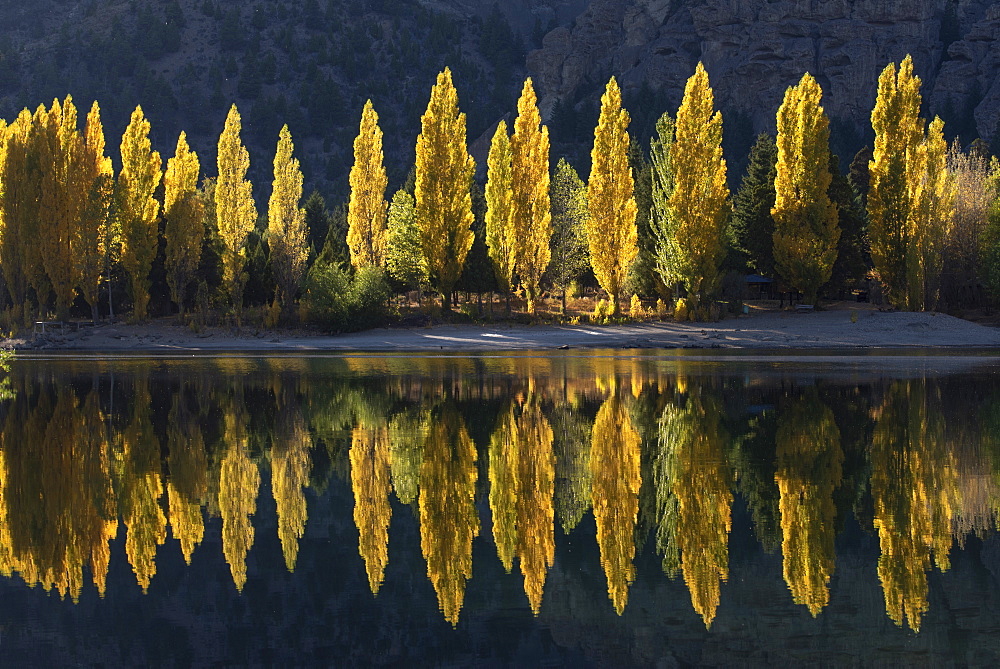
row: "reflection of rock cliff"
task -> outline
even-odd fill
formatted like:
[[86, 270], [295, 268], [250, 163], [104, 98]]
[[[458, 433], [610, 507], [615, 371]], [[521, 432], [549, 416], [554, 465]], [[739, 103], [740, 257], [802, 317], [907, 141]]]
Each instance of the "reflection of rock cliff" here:
[[745, 110], [758, 129], [771, 128], [785, 89], [796, 82], [805, 70], [813, 73], [826, 91], [825, 104], [831, 116], [866, 128], [873, 101], [878, 73], [889, 61], [898, 61], [908, 52], [914, 56], [931, 113], [941, 114], [955, 129], [993, 141], [1000, 118], [1000, 5], [987, 0], [827, 0], [782, 0], [766, 2], [739, 0], [594, 0], [572, 27], [559, 27], [545, 36], [542, 48], [529, 54], [528, 66], [536, 81], [547, 114], [559, 100], [575, 102], [603, 85], [609, 74], [616, 74], [627, 93], [647, 82], [665, 109], [676, 109], [686, 80], [700, 59], [706, 64], [722, 108]]

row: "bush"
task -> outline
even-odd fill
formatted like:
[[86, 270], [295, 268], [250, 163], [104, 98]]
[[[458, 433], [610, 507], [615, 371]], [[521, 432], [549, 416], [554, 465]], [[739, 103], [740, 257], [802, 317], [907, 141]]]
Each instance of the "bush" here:
[[633, 293], [630, 303], [630, 314], [633, 319], [640, 319], [644, 318], [646, 314], [643, 308], [641, 300], [637, 294]]
[[592, 317], [593, 322], [598, 323], [604, 323], [610, 318], [613, 312], [613, 308], [610, 302], [601, 298], [596, 305]]
[[353, 279], [335, 263], [317, 263], [310, 272], [307, 282], [307, 289], [304, 301], [307, 308], [308, 320], [326, 330], [337, 332], [357, 331], [372, 328], [384, 323], [390, 291], [383, 270], [369, 267], [358, 270]]
[[691, 315], [687, 299], [685, 298], [680, 298], [675, 302], [674, 313], [674, 319], [678, 322], [684, 322], [689, 320]]
[[662, 320], [666, 317], [668, 313], [668, 309], [667, 305], [662, 298], [658, 298], [656, 304], [656, 313], [658, 317]]

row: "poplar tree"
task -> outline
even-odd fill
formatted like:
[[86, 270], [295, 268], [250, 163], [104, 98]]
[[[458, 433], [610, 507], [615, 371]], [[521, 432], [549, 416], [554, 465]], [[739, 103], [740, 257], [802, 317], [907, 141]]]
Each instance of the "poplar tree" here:
[[350, 251], [352, 265], [357, 268], [368, 266], [382, 267], [385, 263], [386, 225], [387, 205], [385, 195], [388, 181], [383, 163], [382, 132], [378, 125], [378, 116], [369, 99], [363, 109], [359, 133], [354, 142], [354, 162], [350, 174], [351, 194], [348, 209], [348, 224], [347, 241]]
[[109, 214], [114, 186], [112, 160], [105, 154], [105, 137], [98, 104], [95, 100], [87, 116], [84, 134], [82, 163], [80, 167], [85, 189], [85, 201], [73, 247], [73, 253], [79, 292], [90, 307], [93, 321], [98, 320], [98, 304], [101, 275], [108, 265], [107, 258], [110, 251], [108, 239], [111, 228]]
[[669, 201], [674, 189], [674, 177], [671, 154], [675, 131], [675, 121], [665, 111], [655, 123], [655, 134], [650, 143], [651, 179], [651, 193], [650, 226], [654, 240], [654, 266], [664, 285], [672, 289], [682, 280], [680, 268], [677, 264], [681, 257], [681, 251], [677, 248], [676, 225], [670, 216]]
[[527, 298], [527, 313], [534, 314], [539, 292], [539, 283], [550, 261], [551, 215], [549, 199], [549, 139], [547, 127], [542, 125], [532, 81], [529, 77], [525, 82], [518, 103], [518, 112], [511, 141], [512, 167], [512, 216], [515, 240], [515, 268]]
[[773, 248], [776, 267], [786, 282], [792, 287], [804, 293], [806, 304], [815, 304], [819, 288], [829, 280], [836, 258], [840, 231], [837, 207], [830, 199], [828, 193], [832, 177], [829, 170], [829, 122], [821, 104], [822, 90], [814, 78], [807, 72], [797, 85], [788, 88], [777, 114], [777, 159], [775, 183], [775, 204], [771, 212], [775, 222]]
[[869, 230], [872, 258], [875, 270], [892, 304], [902, 307], [907, 303], [907, 259], [911, 233], [909, 224], [912, 206], [912, 183], [916, 181], [917, 154], [923, 135], [922, 122], [918, 116], [921, 100], [919, 91], [921, 80], [913, 74], [912, 60], [908, 55], [900, 64], [898, 72], [894, 63], [888, 64], [879, 77], [877, 98], [871, 117], [875, 138], [873, 158], [869, 164], [870, 180], [868, 196]]
[[601, 99], [601, 108], [592, 151], [592, 167], [588, 187], [589, 226], [587, 231], [591, 262], [596, 277], [602, 288], [607, 291], [612, 302], [613, 316], [620, 313], [620, 297], [629, 268], [638, 253], [638, 236], [636, 224], [636, 205], [633, 192], [634, 186], [628, 160], [629, 140], [627, 129], [630, 120], [628, 112], [621, 107], [621, 94], [616, 80], [612, 76]]
[[49, 131], [49, 110], [43, 105], [39, 105], [32, 115], [26, 138], [23, 157], [24, 165], [22, 176], [28, 185], [24, 192], [24, 199], [21, 204], [20, 240], [20, 257], [27, 284], [34, 291], [39, 308], [45, 303], [52, 288], [45, 267], [43, 246], [39, 241], [45, 233], [44, 223], [46, 216], [44, 205], [48, 145], [52, 135]]
[[388, 212], [387, 254], [386, 259], [387, 269], [391, 277], [408, 288], [419, 289], [427, 280], [425, 262], [421, 252], [419, 230], [416, 223], [413, 197], [404, 190], [399, 190], [394, 195]]
[[551, 181], [552, 234], [551, 239], [551, 260], [548, 272], [552, 284], [561, 291], [561, 313], [566, 312], [566, 293], [569, 285], [583, 273], [589, 265], [587, 229], [589, 216], [586, 185], [579, 177], [577, 172], [564, 158], [560, 158]]
[[474, 240], [471, 228], [473, 219], [470, 187], [476, 164], [466, 148], [466, 115], [459, 112], [457, 93], [454, 87], [450, 70], [446, 68], [438, 76], [426, 110], [421, 119], [422, 130], [416, 144], [415, 216], [420, 233], [421, 248], [431, 283], [442, 293], [444, 309], [451, 309], [452, 291]]
[[161, 177], [161, 159], [158, 152], [152, 151], [148, 135], [150, 126], [143, 114], [141, 107], [137, 106], [123, 135], [120, 147], [122, 162], [122, 168], [117, 180], [114, 199], [116, 222], [121, 232], [121, 262], [129, 276], [133, 301], [133, 319], [140, 320], [147, 318], [150, 282], [149, 275], [157, 251], [158, 235], [156, 220], [160, 204], [153, 196]]
[[497, 281], [506, 298], [508, 315], [510, 311], [510, 297], [515, 269], [517, 237], [514, 229], [512, 211], [512, 195], [513, 187], [511, 142], [507, 132], [507, 123], [501, 119], [492, 139], [487, 161], [488, 168], [485, 195], [487, 206], [485, 218], [486, 236], [486, 243]]
[[[47, 116], [39, 126], [39, 159], [42, 172], [40, 208], [41, 206], [40, 235], [35, 241], [39, 245], [41, 261], [55, 295], [57, 316], [61, 319], [66, 318], [75, 295], [75, 264], [72, 251], [72, 244], [77, 232], [85, 199], [81, 165], [83, 152], [82, 139], [79, 132], [77, 111], [70, 95], [61, 104], [54, 100]], [[44, 302], [44, 295], [38, 294], [39, 302]]]
[[[303, 177], [298, 159], [292, 157], [294, 147], [289, 130], [286, 124], [280, 132], [274, 160], [274, 181], [268, 209], [268, 240], [272, 271], [278, 290], [282, 307], [287, 315], [293, 302], [296, 291], [304, 274], [308, 254], [305, 210], [300, 205], [302, 195]], [[352, 251], [352, 258], [362, 257]]]
[[[3, 252], [4, 238], [6, 234], [6, 225], [4, 204], [5, 178], [5, 168], [7, 148], [7, 123], [5, 119], [0, 118], [0, 262], [3, 262]], [[6, 287], [1, 279], [5, 278], [0, 270], [0, 299], [3, 299], [3, 291]]]
[[947, 165], [947, 146], [943, 132], [944, 122], [936, 116], [927, 129], [926, 136], [918, 147], [914, 178], [910, 183], [911, 216], [909, 221], [910, 235], [907, 251], [907, 283], [908, 287], [907, 308], [911, 310], [933, 309], [937, 305], [946, 242], [949, 235], [956, 197], [955, 180]]
[[223, 284], [228, 294], [235, 313], [237, 326], [241, 324], [243, 290], [246, 279], [243, 269], [245, 264], [247, 239], [256, 226], [257, 213], [252, 195], [252, 185], [245, 177], [249, 164], [249, 155], [240, 138], [241, 122], [237, 106], [233, 104], [228, 114], [218, 145], [218, 175], [214, 195], [219, 236], [222, 243]]
[[676, 115], [674, 141], [671, 148], [671, 167], [674, 177], [674, 187], [667, 204], [674, 258], [670, 261], [679, 280], [687, 290], [689, 307], [693, 310], [715, 292], [719, 278], [719, 270], [724, 254], [725, 221], [729, 212], [726, 163], [722, 156], [722, 114], [714, 109], [714, 97], [705, 68], [699, 63], [694, 74], [687, 81], [682, 102]]
[[190, 150], [185, 133], [181, 132], [177, 141], [174, 157], [168, 160], [164, 180], [164, 206], [166, 246], [165, 267], [172, 300], [178, 307], [180, 314], [184, 314], [184, 297], [201, 260], [202, 243], [204, 238], [204, 206], [197, 188], [200, 166], [199, 159], [196, 152]]
[[26, 262], [22, 240], [27, 226], [26, 219], [29, 215], [32, 203], [37, 201], [38, 180], [30, 178], [27, 160], [34, 116], [25, 108], [5, 131], [2, 170], [0, 174], [2, 212], [0, 230], [0, 269], [3, 273], [7, 288], [16, 310], [26, 309], [26, 300], [28, 284]]

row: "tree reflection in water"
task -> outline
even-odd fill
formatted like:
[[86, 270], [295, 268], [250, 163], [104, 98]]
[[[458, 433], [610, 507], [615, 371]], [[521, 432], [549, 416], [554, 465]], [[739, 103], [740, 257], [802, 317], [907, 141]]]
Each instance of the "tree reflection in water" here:
[[[682, 576], [695, 612], [711, 628], [726, 594], [735, 506], [747, 501], [751, 520], [765, 532], [771, 503], [779, 517], [783, 575], [791, 600], [819, 616], [831, 601], [837, 527], [857, 509], [871, 508], [867, 530], [878, 537], [881, 555], [871, 569], [881, 581], [888, 618], [918, 631], [928, 608], [928, 571], [948, 569], [951, 546], [970, 532], [985, 533], [997, 516], [996, 442], [988, 418], [951, 427], [947, 416], [969, 402], [961, 384], [945, 378], [874, 381], [868, 384], [758, 383], [752, 375], [692, 374], [656, 361], [582, 356], [562, 359], [498, 358], [471, 360], [378, 358], [307, 362], [228, 360], [215, 366], [174, 369], [159, 361], [132, 361], [111, 371], [108, 363], [14, 364], [8, 396], [0, 402], [0, 571], [77, 601], [88, 577], [103, 597], [112, 560], [126, 559], [142, 591], [155, 581], [158, 555], [176, 549], [188, 565], [197, 560], [212, 518], [221, 518], [221, 549], [238, 591], [252, 578], [269, 578], [246, 564], [255, 541], [261, 471], [269, 467], [278, 541], [288, 572], [297, 569], [301, 540], [309, 533], [308, 506], [329, 485], [344, 485], [352, 492], [354, 536], [372, 594], [388, 579], [390, 526], [415, 522], [427, 573], [445, 621], [458, 625], [483, 517], [489, 519], [484, 538], [508, 573], [518, 564], [529, 610], [543, 616], [553, 567], [560, 561], [555, 525], [570, 539], [590, 531], [614, 611], [625, 612], [641, 549], [649, 538], [670, 577]], [[866, 424], [849, 426], [852, 435], [872, 435], [864, 444], [843, 440], [835, 418], [846, 415]], [[112, 556], [120, 522], [124, 527], [123, 556]]]

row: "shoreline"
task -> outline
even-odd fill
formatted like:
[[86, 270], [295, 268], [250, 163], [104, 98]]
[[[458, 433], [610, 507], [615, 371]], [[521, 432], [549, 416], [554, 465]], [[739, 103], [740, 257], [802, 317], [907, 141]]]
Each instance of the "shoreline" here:
[[380, 328], [361, 332], [333, 335], [280, 330], [268, 331], [246, 328], [240, 333], [225, 327], [207, 328], [199, 334], [168, 319], [137, 325], [103, 323], [74, 332], [41, 334], [4, 340], [0, 345], [28, 354], [65, 352], [98, 354], [141, 353], [153, 354], [222, 353], [290, 354], [301, 353], [493, 353], [579, 349], [715, 349], [719, 351], [848, 351], [937, 349], [955, 353], [971, 349], [1000, 349], [1000, 329], [933, 312], [882, 312], [867, 308], [850, 308], [809, 313], [762, 311], [713, 323], [642, 322], [622, 325], [521, 325], [506, 323]]

